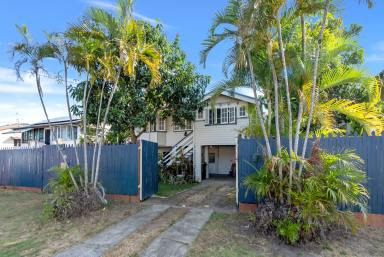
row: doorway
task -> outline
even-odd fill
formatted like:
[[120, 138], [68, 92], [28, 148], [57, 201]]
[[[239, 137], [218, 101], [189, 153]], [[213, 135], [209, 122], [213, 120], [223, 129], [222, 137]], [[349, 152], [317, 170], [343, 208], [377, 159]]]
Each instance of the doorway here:
[[46, 145], [50, 145], [50, 133], [51, 135], [50, 131], [51, 133], [50, 129], [46, 129], [44, 132], [45, 136], [44, 134], [45, 138], [45, 142], [44, 140], [45, 144]]
[[218, 176], [229, 176], [234, 174], [233, 170], [235, 161], [235, 146], [206, 146], [205, 149], [206, 152], [205, 157], [206, 157], [205, 162], [208, 163], [208, 171], [209, 177]]

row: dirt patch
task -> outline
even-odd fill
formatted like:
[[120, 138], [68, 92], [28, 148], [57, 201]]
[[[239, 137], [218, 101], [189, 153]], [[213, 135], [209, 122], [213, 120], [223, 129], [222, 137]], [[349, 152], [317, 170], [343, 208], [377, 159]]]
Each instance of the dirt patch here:
[[112, 201], [110, 205], [100, 210], [94, 212], [90, 215], [60, 222], [43, 220], [41, 215], [43, 198], [42, 194], [38, 193], [9, 190], [0, 190], [0, 256], [51, 256], [55, 253], [63, 250], [81, 242], [96, 233], [113, 224], [118, 222], [142, 209], [142, 205], [131, 204], [121, 201]]
[[188, 256], [193, 257], [216, 257], [227, 256], [233, 257], [274, 256], [294, 257], [299, 256], [324, 257], [359, 256], [366, 257], [371, 256], [375, 257], [384, 256], [384, 230], [372, 227], [365, 227], [355, 236], [343, 231], [333, 231], [327, 241], [313, 242], [305, 245], [293, 246], [288, 246], [280, 242], [277, 238], [258, 235], [249, 224], [247, 215], [241, 214], [226, 214], [214, 213], [211, 218], [202, 231], [189, 252]]
[[183, 216], [184, 216], [189, 209], [183, 208], [169, 208], [168, 210], [138, 231], [134, 233], [120, 243], [106, 254], [104, 255], [105, 257], [126, 256], [136, 256], [146, 248], [152, 240], [153, 240], [159, 235]]

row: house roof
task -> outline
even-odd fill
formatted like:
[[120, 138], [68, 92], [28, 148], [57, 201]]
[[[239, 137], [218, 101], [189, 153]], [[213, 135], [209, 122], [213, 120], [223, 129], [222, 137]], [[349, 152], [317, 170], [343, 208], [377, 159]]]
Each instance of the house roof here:
[[[24, 132], [29, 130], [33, 128], [43, 128], [48, 126], [48, 124], [47, 120], [43, 120], [32, 124], [27, 125], [22, 127], [16, 128], [12, 131], [17, 132]], [[56, 118], [51, 118], [50, 121], [52, 125], [63, 125], [71, 123], [69, 117], [58, 117]], [[77, 117], [73, 117], [72, 120], [74, 124], [80, 123], [81, 120]]]
[[[228, 91], [227, 90], [222, 92], [219, 94], [225, 96], [240, 100], [246, 102], [254, 104], [255, 102], [254, 98], [253, 97], [242, 94], [241, 93]], [[214, 93], [216, 92], [212, 91], [208, 93], [204, 96], [203, 102], [211, 98], [216, 94]]]

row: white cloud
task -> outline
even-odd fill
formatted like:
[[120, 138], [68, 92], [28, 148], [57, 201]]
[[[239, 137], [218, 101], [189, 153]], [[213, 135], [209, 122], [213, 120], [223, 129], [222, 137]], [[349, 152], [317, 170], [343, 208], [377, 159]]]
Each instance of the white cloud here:
[[[14, 70], [8, 68], [0, 67], [0, 94], [37, 94], [36, 84], [35, 83], [35, 78], [31, 74], [27, 73], [22, 74], [22, 80], [18, 80]], [[55, 79], [43, 76], [41, 78], [41, 82], [44, 94], [55, 94], [60, 95], [64, 94], [63, 87], [57, 83]]]
[[[42, 108], [39, 102], [32, 99], [32, 101], [19, 101], [15, 103], [15, 101], [10, 101], [6, 103], [0, 103], [0, 124], [5, 124], [18, 122], [25, 123], [33, 123], [45, 120], [45, 116]], [[68, 116], [64, 104], [58, 104], [46, 103], [47, 111], [50, 118]]]
[[[113, 4], [109, 2], [97, 0], [82, 0], [84, 1], [89, 5], [95, 6], [97, 7], [106, 9], [114, 11], [116, 10], [116, 6]], [[133, 12], [133, 16], [137, 18], [145, 21], [153, 25], [160, 24], [164, 26], [164, 28], [172, 28], [174, 27], [158, 20], [144, 15], [136, 12]]]
[[384, 62], [384, 40], [383, 40], [376, 42], [372, 47], [373, 53], [366, 56], [366, 61], [369, 62]]

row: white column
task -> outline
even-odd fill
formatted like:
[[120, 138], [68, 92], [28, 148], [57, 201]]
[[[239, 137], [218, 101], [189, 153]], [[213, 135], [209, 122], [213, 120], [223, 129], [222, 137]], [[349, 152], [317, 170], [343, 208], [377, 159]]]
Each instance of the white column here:
[[201, 177], [201, 146], [199, 145], [195, 145], [194, 150], [195, 148], [194, 155], [194, 172], [196, 181], [201, 182], [202, 178]]

